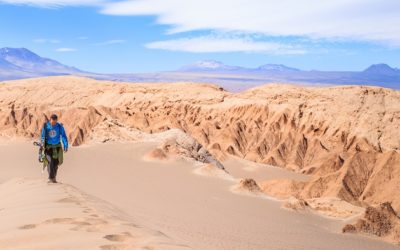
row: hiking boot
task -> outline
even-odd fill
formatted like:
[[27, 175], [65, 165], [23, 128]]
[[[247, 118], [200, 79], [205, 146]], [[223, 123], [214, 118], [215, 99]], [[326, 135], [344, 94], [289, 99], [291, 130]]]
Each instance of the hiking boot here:
[[49, 178], [48, 183], [57, 183], [56, 179], [54, 178], [50, 179]]

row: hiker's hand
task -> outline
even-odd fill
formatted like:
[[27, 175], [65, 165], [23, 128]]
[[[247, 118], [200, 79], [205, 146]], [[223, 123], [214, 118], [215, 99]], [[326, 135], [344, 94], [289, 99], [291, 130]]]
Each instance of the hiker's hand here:
[[67, 153], [68, 152], [68, 148], [64, 148], [64, 152]]

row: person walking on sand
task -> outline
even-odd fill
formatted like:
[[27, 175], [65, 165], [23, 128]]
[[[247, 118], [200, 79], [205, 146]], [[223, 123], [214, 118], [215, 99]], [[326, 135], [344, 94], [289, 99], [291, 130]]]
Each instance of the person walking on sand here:
[[[63, 163], [63, 151], [66, 152], [68, 151], [68, 140], [66, 135], [65, 130], [62, 124], [57, 122], [58, 118], [56, 114], [52, 114], [49, 122], [44, 123], [41, 133], [41, 141], [44, 148], [45, 155], [44, 160], [44, 166], [47, 166], [49, 177], [49, 183], [57, 183], [56, 179], [58, 167]], [[61, 143], [62, 139], [63, 149]]]

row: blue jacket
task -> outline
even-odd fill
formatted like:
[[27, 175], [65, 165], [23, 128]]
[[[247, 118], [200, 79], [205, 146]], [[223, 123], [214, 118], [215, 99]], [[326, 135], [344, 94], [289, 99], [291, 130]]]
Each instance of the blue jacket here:
[[42, 129], [41, 134], [41, 141], [44, 142], [46, 136], [46, 144], [53, 145], [59, 144], [61, 139], [65, 150], [69, 149], [68, 148], [68, 141], [64, 128], [62, 124], [58, 123], [53, 127], [52, 126], [50, 122], [47, 122]]

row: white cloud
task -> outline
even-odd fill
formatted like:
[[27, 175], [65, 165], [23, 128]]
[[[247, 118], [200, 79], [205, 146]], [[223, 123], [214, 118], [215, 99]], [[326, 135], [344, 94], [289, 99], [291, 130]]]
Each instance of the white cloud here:
[[121, 39], [112, 39], [114, 40], [110, 40], [94, 44], [95, 45], [105, 45], [120, 44], [125, 43], [128, 41]]
[[274, 54], [304, 54], [308, 52], [304, 49], [295, 47], [291, 45], [284, 44], [273, 42], [256, 41], [250, 38], [230, 37], [222, 37], [209, 35], [211, 36], [204, 36], [192, 38], [183, 38], [171, 40], [151, 42], [145, 45], [147, 48], [154, 49], [162, 49], [166, 50], [199, 53], [226, 52], [242, 52]]
[[101, 13], [112, 15], [146, 15], [155, 16], [159, 24], [170, 25], [169, 33], [175, 33], [199, 30], [226, 31], [235, 31], [272, 36], [289, 36], [304, 37], [314, 39], [345, 40], [351, 40], [382, 43], [391, 46], [400, 46], [400, 0], [322, 0], [318, 1], [302, 0], [174, 0], [0, 0], [0, 2], [11, 4], [23, 4], [44, 7], [81, 6], [94, 6], [100, 9]]
[[55, 50], [58, 52], [73, 52], [77, 50], [73, 48], [72, 48], [59, 48]]
[[107, 1], [105, 0], [0, 0], [0, 4], [2, 2], [4, 3], [16, 5], [28, 5], [42, 7], [51, 8], [55, 7], [72, 6], [98, 6], [105, 3]]
[[173, 33], [198, 30], [238, 31], [253, 33], [259, 33], [271, 36], [296, 36], [314, 38], [341, 39], [364, 41], [371, 41], [400, 46], [400, 1], [396, 0], [340, 0], [330, 1], [280, 0], [217, 0], [142, 0], [128, 1], [105, 3], [101, 13], [115, 15], [156, 15], [158, 23], [171, 26], [169, 32]]
[[81, 36], [76, 38], [79, 40], [87, 40], [90, 38], [86, 36]]

